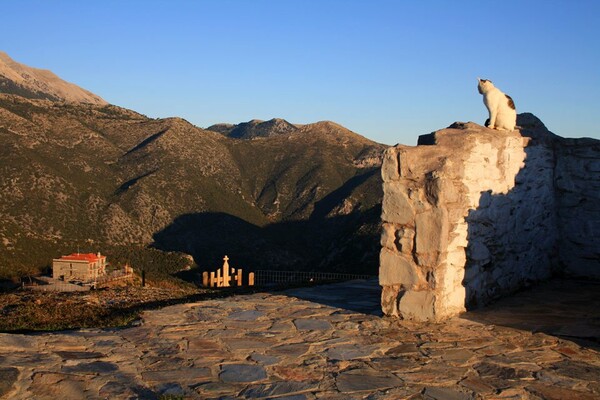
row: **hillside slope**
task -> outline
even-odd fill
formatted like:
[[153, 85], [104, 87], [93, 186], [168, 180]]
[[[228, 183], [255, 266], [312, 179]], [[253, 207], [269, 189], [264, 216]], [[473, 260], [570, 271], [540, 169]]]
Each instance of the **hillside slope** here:
[[0, 51], [0, 93], [10, 94], [14, 94], [33, 99], [45, 99], [58, 101], [77, 102], [104, 105], [108, 103], [100, 97], [72, 83], [64, 81], [52, 72], [48, 70], [33, 68], [17, 62], [12, 59], [4, 52]]
[[[0, 150], [0, 276], [16, 275], [41, 269], [62, 252], [80, 250], [115, 252], [114, 260], [133, 257], [132, 252], [152, 246], [161, 251], [177, 251], [192, 255], [200, 267], [213, 269], [219, 266], [221, 257], [226, 254], [247, 268], [348, 270], [375, 273], [377, 262], [377, 236], [381, 190], [378, 171], [383, 147], [330, 122], [298, 126], [280, 120], [249, 140], [232, 139], [220, 132], [200, 129], [179, 118], [151, 119], [133, 111], [110, 105], [71, 103], [29, 99], [13, 95], [0, 94], [0, 139], [4, 145]], [[281, 125], [295, 127], [287, 132], [281, 132]]]

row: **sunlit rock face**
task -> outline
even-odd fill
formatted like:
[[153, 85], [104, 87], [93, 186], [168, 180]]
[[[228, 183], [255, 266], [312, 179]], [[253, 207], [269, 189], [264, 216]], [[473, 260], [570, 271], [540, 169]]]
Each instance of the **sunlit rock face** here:
[[521, 114], [519, 118], [521, 129], [511, 132], [495, 131], [473, 123], [455, 123], [448, 128], [421, 137], [416, 147], [398, 145], [387, 150], [382, 168], [384, 193], [382, 213], [382, 229], [380, 261], [380, 283], [382, 287], [382, 307], [385, 314], [416, 320], [440, 320], [559, 273], [600, 277], [598, 231], [600, 219], [600, 174], [590, 177], [600, 166], [599, 142], [591, 139], [563, 139], [550, 133], [538, 119], [530, 114]]

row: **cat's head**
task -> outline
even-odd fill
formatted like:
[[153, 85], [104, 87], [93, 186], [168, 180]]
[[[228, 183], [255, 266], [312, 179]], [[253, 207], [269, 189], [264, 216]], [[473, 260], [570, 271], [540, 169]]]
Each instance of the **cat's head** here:
[[494, 86], [491, 80], [490, 80], [478, 78], [478, 93], [483, 94], [490, 90], [490, 89], [494, 87]]

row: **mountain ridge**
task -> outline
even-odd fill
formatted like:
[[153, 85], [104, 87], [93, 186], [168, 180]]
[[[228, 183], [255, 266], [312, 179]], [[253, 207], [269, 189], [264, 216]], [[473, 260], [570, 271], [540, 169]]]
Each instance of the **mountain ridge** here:
[[382, 192], [379, 171], [385, 147], [332, 122], [323, 121], [312, 124], [292, 124], [279, 117], [267, 121], [253, 120], [237, 124], [217, 124], [204, 130], [179, 117], [153, 119], [134, 111], [106, 103], [103, 99], [61, 79], [49, 71], [26, 67], [0, 52], [0, 199], [0, 279], [40, 272], [55, 256], [77, 250], [107, 253], [116, 265], [126, 263], [166, 278], [186, 266], [190, 255], [202, 269], [216, 269], [225, 253], [248, 269], [314, 269], [376, 274], [379, 214]]
[[45, 99], [57, 101], [77, 102], [104, 105], [108, 104], [104, 99], [72, 83], [65, 81], [49, 70], [34, 68], [14, 61], [7, 53], [0, 51], [0, 93], [14, 94], [33, 99]]
[[[233, 139], [217, 132], [199, 128], [180, 118], [151, 119], [133, 111], [112, 105], [98, 105], [23, 98], [16, 95], [0, 94], [0, 140], [6, 144], [0, 152], [0, 196], [0, 276], [40, 269], [53, 258], [80, 245], [92, 251], [120, 249], [121, 256], [112, 256], [116, 263], [131, 256], [132, 249], [149, 249], [190, 254], [202, 268], [213, 268], [225, 253], [243, 262], [248, 268], [303, 269], [309, 268], [375, 273], [380, 187], [378, 168], [384, 146], [355, 135], [319, 131], [319, 126], [302, 126], [289, 135], [275, 134], [250, 140]], [[343, 252], [359, 249], [355, 232], [371, 231], [366, 250], [349, 258]], [[365, 155], [373, 163], [364, 165]], [[358, 261], [366, 255], [368, 262]]]

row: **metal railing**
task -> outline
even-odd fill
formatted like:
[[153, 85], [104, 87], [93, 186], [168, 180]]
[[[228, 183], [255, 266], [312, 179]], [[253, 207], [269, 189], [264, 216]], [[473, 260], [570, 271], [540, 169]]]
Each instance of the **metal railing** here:
[[323, 272], [293, 271], [283, 271], [257, 270], [255, 273], [255, 286], [276, 286], [290, 284], [315, 283], [336, 282], [360, 279], [370, 279], [375, 277], [370, 275]]

